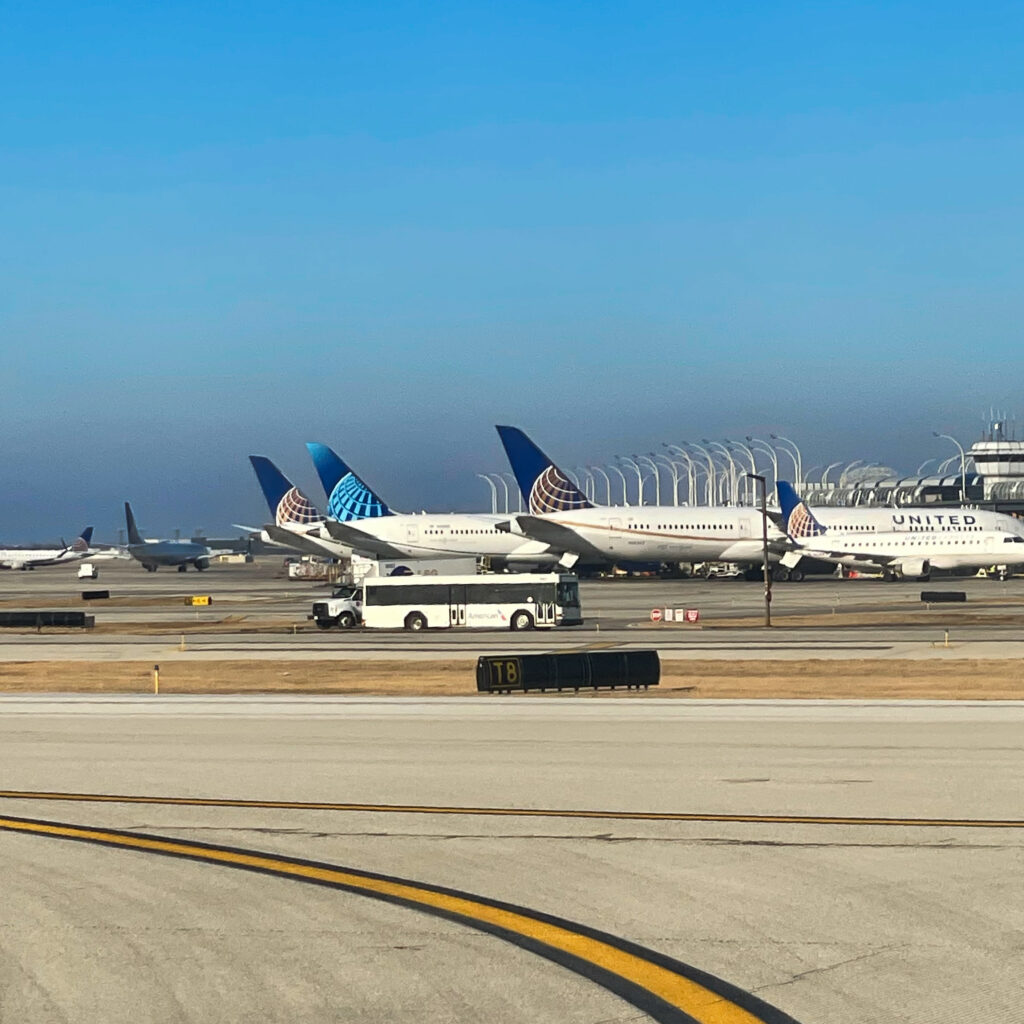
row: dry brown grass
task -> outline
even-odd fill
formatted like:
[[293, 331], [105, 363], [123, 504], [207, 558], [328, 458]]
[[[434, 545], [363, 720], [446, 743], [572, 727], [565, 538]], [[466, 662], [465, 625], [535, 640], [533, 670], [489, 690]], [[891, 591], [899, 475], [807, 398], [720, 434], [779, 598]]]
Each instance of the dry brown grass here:
[[[970, 699], [1018, 699], [1024, 697], [1021, 663], [1013, 660], [807, 660], [795, 661], [731, 661], [703, 660], [662, 662], [662, 684], [649, 695], [689, 698]], [[168, 694], [286, 693], [455, 696], [475, 693], [474, 659], [442, 661], [258, 660], [207, 661], [176, 659], [171, 651], [160, 666], [160, 692]], [[0, 692], [144, 693], [153, 691], [151, 662], [0, 662]]]

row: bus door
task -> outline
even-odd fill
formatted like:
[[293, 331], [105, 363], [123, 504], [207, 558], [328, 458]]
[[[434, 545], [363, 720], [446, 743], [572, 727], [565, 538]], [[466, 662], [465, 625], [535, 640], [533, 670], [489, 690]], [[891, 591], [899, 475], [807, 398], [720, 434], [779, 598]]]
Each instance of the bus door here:
[[536, 625], [554, 625], [556, 622], [556, 605], [554, 601], [541, 601], [536, 604]]
[[467, 626], [467, 587], [463, 585], [449, 586], [449, 626]]

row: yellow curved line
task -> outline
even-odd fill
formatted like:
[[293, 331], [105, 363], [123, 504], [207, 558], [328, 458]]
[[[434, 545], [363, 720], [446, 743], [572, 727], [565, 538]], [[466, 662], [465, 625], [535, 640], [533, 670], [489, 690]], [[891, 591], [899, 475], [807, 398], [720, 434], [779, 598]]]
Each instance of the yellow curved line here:
[[127, 834], [54, 823], [30, 822], [0, 817], [0, 830], [90, 841], [133, 850], [177, 856], [266, 872], [295, 879], [339, 885], [365, 894], [395, 898], [413, 904], [459, 916], [470, 922], [485, 923], [519, 935], [571, 955], [610, 972], [642, 988], [704, 1024], [764, 1024], [762, 1019], [683, 975], [588, 935], [514, 911], [491, 906], [468, 897], [435, 892], [408, 882], [370, 878], [341, 869], [306, 864], [266, 854], [213, 849], [176, 840]]
[[960, 819], [852, 816], [776, 815], [728, 813], [672, 812], [481, 807], [430, 805], [384, 804], [176, 797], [0, 790], [0, 799], [8, 799], [208, 807], [296, 810], [318, 810], [360, 813], [390, 813], [611, 820], [722, 823], [787, 824], [970, 828], [1024, 828], [1024, 819]]

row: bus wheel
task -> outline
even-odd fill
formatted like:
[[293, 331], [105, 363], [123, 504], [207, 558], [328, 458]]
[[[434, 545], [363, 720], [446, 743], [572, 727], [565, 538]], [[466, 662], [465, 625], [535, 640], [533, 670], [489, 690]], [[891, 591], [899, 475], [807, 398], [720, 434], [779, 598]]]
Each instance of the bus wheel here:
[[337, 621], [340, 628], [345, 629], [350, 629], [354, 627], [356, 622], [355, 617], [351, 612], [345, 611], [340, 614]]
[[427, 624], [425, 617], [421, 613], [415, 612], [409, 614], [404, 621], [405, 629], [412, 631], [421, 631], [426, 628]]
[[534, 620], [530, 613], [524, 610], [518, 610], [511, 616], [510, 627], [511, 631], [520, 631], [532, 629], [534, 624]]

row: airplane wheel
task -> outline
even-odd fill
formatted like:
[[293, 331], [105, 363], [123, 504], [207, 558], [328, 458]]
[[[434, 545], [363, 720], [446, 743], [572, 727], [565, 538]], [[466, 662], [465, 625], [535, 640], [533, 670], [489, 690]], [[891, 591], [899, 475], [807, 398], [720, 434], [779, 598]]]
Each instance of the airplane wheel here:
[[795, 583], [802, 582], [805, 577], [803, 571], [795, 568], [789, 571], [788, 576], [788, 580]]
[[187, 570], [187, 564], [183, 564], [178, 566], [177, 571], [180, 573], [185, 573]]

